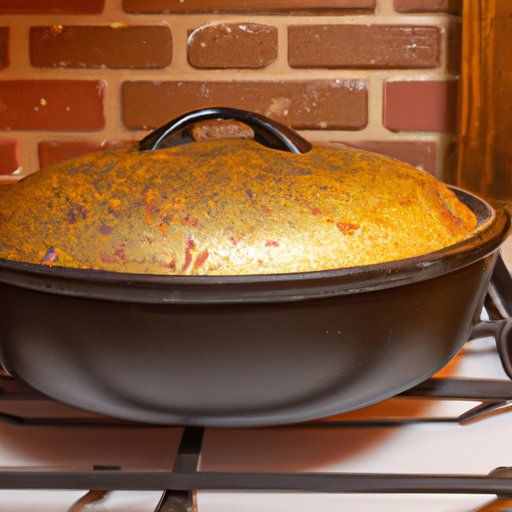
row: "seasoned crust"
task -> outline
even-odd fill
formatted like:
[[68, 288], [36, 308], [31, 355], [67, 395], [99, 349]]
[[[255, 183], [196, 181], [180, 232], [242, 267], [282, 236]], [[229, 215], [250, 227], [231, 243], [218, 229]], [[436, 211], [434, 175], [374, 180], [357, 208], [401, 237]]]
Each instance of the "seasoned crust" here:
[[422, 255], [456, 243], [473, 232], [477, 222], [475, 215], [443, 184], [427, 173], [393, 159], [366, 152], [315, 147], [308, 153], [299, 155], [268, 149], [252, 141], [239, 139], [196, 143], [142, 154], [134, 148], [100, 152], [44, 169], [24, 179], [0, 196], [0, 258], [39, 264], [136, 273], [228, 275], [303, 272], [374, 264]]

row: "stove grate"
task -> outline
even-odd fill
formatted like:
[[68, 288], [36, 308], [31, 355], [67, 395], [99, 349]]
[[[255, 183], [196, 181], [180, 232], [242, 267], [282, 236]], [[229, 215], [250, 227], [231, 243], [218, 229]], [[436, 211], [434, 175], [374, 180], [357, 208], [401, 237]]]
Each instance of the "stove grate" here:
[[[495, 495], [498, 499], [479, 512], [510, 510], [512, 505], [512, 468], [496, 468], [487, 475], [298, 472], [215, 472], [198, 470], [204, 432], [204, 427], [185, 427], [183, 432], [179, 449], [172, 471], [126, 471], [119, 467], [96, 466], [89, 469], [42, 470], [0, 469], [0, 489], [95, 489], [69, 509], [73, 512], [81, 511], [84, 503], [100, 499], [110, 490], [165, 490], [155, 512], [191, 512], [194, 508], [193, 493], [200, 490], [255, 490], [271, 492], [300, 491], [335, 493], [476, 494]], [[283, 428], [333, 428], [387, 426], [397, 426], [412, 422], [449, 421], [465, 424], [512, 410], [512, 380], [452, 378], [431, 378], [392, 399], [449, 400], [476, 402], [480, 404], [453, 418], [419, 418], [415, 417], [347, 419], [342, 417], [288, 425]], [[10, 406], [45, 409], [53, 402], [25, 388], [6, 375], [0, 375], [0, 422], [23, 427], [40, 427], [163, 428], [163, 426], [134, 423], [76, 411], [71, 408], [54, 404], [61, 408], [54, 417], [25, 415], [9, 411]], [[499, 257], [486, 301], [486, 308], [490, 319], [479, 324], [472, 333], [472, 338], [493, 336], [505, 371], [512, 378], [512, 278]]]

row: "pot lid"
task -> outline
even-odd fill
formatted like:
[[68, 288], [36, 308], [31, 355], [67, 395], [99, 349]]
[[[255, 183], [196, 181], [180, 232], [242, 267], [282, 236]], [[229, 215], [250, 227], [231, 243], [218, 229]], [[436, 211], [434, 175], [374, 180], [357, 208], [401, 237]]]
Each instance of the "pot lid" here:
[[[290, 129], [263, 116], [233, 109], [213, 108], [186, 114], [149, 135], [137, 146], [95, 153], [43, 169], [23, 179], [0, 196], [0, 258], [39, 265], [145, 274], [212, 275], [278, 274], [316, 271], [375, 264], [419, 256], [453, 245], [473, 233], [477, 224], [476, 216], [442, 183], [429, 174], [397, 160], [367, 152], [312, 146]], [[190, 142], [191, 123], [213, 118], [227, 118], [241, 121], [252, 128], [255, 140], [236, 139]]]

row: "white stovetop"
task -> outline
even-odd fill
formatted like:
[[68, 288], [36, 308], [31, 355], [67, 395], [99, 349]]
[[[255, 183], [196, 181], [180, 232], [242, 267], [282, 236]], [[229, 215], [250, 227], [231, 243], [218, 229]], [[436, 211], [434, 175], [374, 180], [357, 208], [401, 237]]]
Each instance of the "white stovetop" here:
[[[201, 461], [201, 470], [254, 471], [320, 471], [485, 474], [500, 466], [512, 466], [512, 412], [464, 426], [453, 424], [419, 424], [396, 428], [297, 430], [280, 429], [242, 430], [206, 430]], [[0, 466], [66, 466], [117, 465], [127, 469], [171, 469], [180, 438], [181, 428], [137, 429], [72, 428], [68, 429], [16, 427], [0, 424]], [[410, 512], [470, 512], [493, 500], [490, 496], [390, 495], [344, 495], [312, 493], [197, 492], [198, 512], [279, 512], [291, 510], [295, 512], [337, 512], [344, 510], [355, 512]], [[0, 512], [66, 512], [74, 502], [84, 495], [85, 491], [14, 491], [0, 491]], [[160, 492], [112, 492], [104, 499], [80, 509], [86, 512], [153, 512], [160, 497]], [[477, 354], [469, 348], [458, 358], [451, 374], [482, 378], [506, 378], [495, 353]], [[468, 409], [469, 405], [450, 402], [439, 405], [425, 402], [410, 406], [430, 415], [457, 414]], [[503, 251], [507, 263], [512, 270], [512, 238], [505, 243]], [[475, 351], [481, 346], [492, 346], [488, 340], [475, 345]]]

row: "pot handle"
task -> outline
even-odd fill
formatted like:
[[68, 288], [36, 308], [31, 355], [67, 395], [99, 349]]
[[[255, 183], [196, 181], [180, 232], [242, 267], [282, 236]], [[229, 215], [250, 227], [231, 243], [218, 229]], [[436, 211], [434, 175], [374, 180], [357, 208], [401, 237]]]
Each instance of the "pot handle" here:
[[496, 309], [495, 316], [499, 319], [483, 321], [474, 326], [470, 339], [481, 338], [491, 336], [495, 338], [497, 348], [503, 368], [507, 375], [512, 379], [512, 277], [500, 253], [498, 253], [489, 288], [488, 293]]
[[173, 146], [192, 142], [191, 138], [187, 139], [183, 135], [184, 130], [192, 123], [212, 119], [232, 119], [245, 123], [253, 129], [255, 135], [254, 140], [269, 148], [292, 152], [296, 154], [307, 153], [312, 147], [310, 143], [290, 128], [262, 115], [252, 112], [226, 107], [210, 107], [189, 112], [180, 116], [149, 134], [139, 142], [139, 151], [148, 151], [159, 149], [164, 140], [173, 136]]
[[508, 319], [482, 321], [473, 327], [470, 339], [475, 339], [487, 337], [494, 337], [502, 366], [509, 378], [512, 379], [512, 318], [506, 318]]

